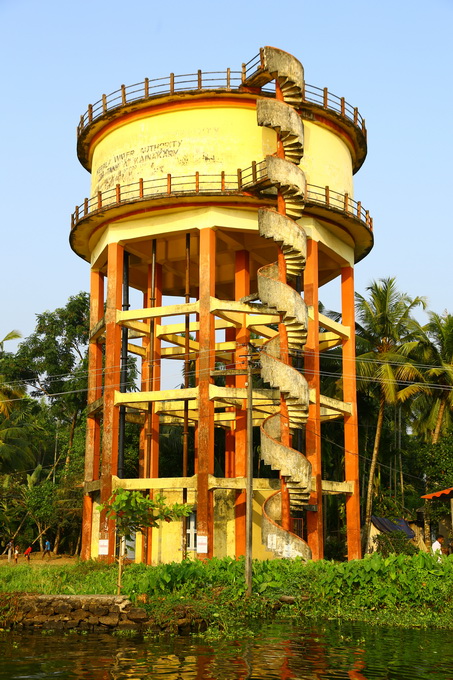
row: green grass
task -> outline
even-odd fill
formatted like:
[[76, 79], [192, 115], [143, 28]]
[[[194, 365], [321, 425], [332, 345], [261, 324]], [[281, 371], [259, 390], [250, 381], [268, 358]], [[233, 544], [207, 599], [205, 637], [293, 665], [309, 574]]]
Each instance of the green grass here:
[[92, 561], [84, 562], [79, 561], [73, 565], [57, 566], [43, 566], [39, 568], [32, 568], [27, 565], [0, 565], [0, 592], [22, 592], [42, 594], [66, 594], [70, 595], [85, 594], [116, 594], [116, 587], [117, 569], [115, 565], [106, 565]]

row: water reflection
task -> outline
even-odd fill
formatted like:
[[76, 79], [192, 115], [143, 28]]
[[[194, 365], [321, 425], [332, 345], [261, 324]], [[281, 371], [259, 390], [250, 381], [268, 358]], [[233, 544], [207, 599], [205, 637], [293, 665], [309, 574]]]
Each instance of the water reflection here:
[[161, 639], [125, 638], [106, 635], [55, 635], [6, 633], [0, 634], [0, 679], [17, 680], [44, 678], [106, 680], [228, 680], [325, 680], [329, 679], [362, 680], [453, 680], [453, 632], [371, 628], [350, 624], [332, 623], [304, 626], [297, 626], [280, 623], [268, 627], [251, 640], [226, 641], [210, 645], [190, 638]]

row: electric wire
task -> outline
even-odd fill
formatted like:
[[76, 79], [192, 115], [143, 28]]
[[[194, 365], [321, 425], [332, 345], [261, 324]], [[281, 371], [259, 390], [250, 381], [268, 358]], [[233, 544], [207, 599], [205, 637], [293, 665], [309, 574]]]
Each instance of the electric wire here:
[[[404, 380], [400, 378], [386, 379], [370, 376], [359, 376], [343, 372], [339, 373], [310, 369], [307, 373], [312, 377], [329, 377], [338, 380], [350, 378], [361, 382], [382, 385], [395, 385], [399, 387], [418, 385], [424, 390], [439, 390], [445, 392], [453, 392], [453, 385], [415, 380]], [[14, 383], [22, 387], [26, 383], [29, 388], [41, 392], [43, 397], [50, 398], [87, 392], [96, 388], [88, 386], [82, 388], [51, 393], [30, 380], [19, 382]], [[110, 367], [87, 372], [83, 374], [65, 374], [66, 380], [81, 380], [85, 378], [100, 376], [106, 378], [120, 371], [119, 367]], [[210, 367], [209, 369], [195, 369], [189, 372], [189, 377], [205, 378], [214, 369]], [[10, 403], [32, 399], [29, 394], [20, 397], [0, 398], [1, 403]], [[166, 373], [164, 377], [166, 381], [182, 375], [179, 371], [172, 373]], [[244, 364], [240, 361], [227, 364], [228, 368], [243, 368]], [[125, 386], [137, 388], [137, 382], [141, 382], [139, 377], [136, 382], [127, 382]], [[9, 389], [13, 384], [5, 381], [0, 383], [0, 391], [3, 386]], [[162, 377], [156, 378], [152, 377], [151, 382], [154, 386], [162, 381]], [[121, 383], [117, 382], [104, 387], [119, 389]], [[304, 370], [293, 367], [299, 374], [304, 375]], [[212, 356], [217, 356], [219, 351], [214, 350], [209, 352]], [[160, 362], [155, 360], [154, 366], [158, 366]], [[135, 393], [143, 390], [134, 389]], [[167, 390], [180, 388], [176, 387]]]
[[[356, 364], [387, 365], [398, 368], [405, 365], [418, 369], [453, 371], [453, 366], [445, 365], [424, 364], [412, 361], [402, 356], [402, 359], [406, 359], [405, 363], [368, 358], [363, 358], [356, 356], [354, 360]], [[172, 361], [189, 359], [193, 360], [194, 353], [198, 359], [203, 354], [215, 355], [226, 354], [239, 351], [241, 347], [245, 349], [249, 346], [243, 343], [236, 343], [236, 349], [226, 349], [218, 348], [207, 350], [191, 350], [188, 354], [183, 351], [177, 354], [177, 357], [164, 356], [147, 364], [152, 365], [157, 365], [161, 360]], [[108, 368], [104, 367], [93, 371], [88, 369], [85, 371], [76, 373], [71, 372], [46, 376], [44, 380], [49, 381], [67, 379], [76, 379], [85, 377], [100, 372], [104, 374], [110, 371], [120, 370], [120, 364]], [[341, 355], [334, 355], [328, 352], [320, 352], [306, 349], [300, 351], [294, 350], [289, 353], [296, 358], [312, 357], [326, 359], [338, 362], [342, 361]], [[36, 379], [30, 378], [13, 381], [0, 380], [0, 389], [2, 385], [12, 386], [28, 384], [32, 386], [36, 383]], [[363, 379], [369, 380], [369, 376], [364, 376]], [[330, 375], [326, 371], [324, 375]], [[348, 358], [348, 362], [353, 361]], [[227, 341], [230, 343], [235, 341]]]

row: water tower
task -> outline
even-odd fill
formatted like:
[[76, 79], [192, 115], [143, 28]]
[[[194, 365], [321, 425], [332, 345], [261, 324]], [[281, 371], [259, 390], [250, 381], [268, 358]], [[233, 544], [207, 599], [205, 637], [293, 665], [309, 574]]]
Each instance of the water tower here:
[[[288, 53], [266, 46], [240, 69], [147, 79], [103, 97], [79, 119], [77, 149], [80, 162], [91, 174], [91, 195], [72, 214], [71, 248], [91, 265], [91, 313], [88, 408], [82, 557], [114, 556], [115, 528], [98, 509], [117, 487], [138, 489], [147, 494], [163, 493], [169, 501], [190, 502], [194, 514], [183, 523], [172, 523], [136, 536], [135, 560], [153, 563], [191, 556], [240, 556], [246, 551], [247, 436], [255, 438], [253, 493], [253, 557], [299, 556], [316, 559], [323, 558], [323, 494], [340, 494], [345, 499], [348, 558], [360, 558], [360, 538], [354, 320], [354, 265], [372, 249], [372, 220], [354, 195], [353, 177], [366, 156], [366, 128], [358, 110], [327, 90], [306, 84], [302, 64]], [[335, 481], [322, 478], [323, 423], [334, 419], [344, 422], [343, 461]], [[334, 398], [321, 394], [320, 355], [341, 347], [341, 392]], [[341, 293], [341, 324], [319, 313], [319, 288], [335, 280]], [[136, 474], [125, 475], [124, 458], [134, 427], [138, 462]], [[139, 378], [129, 385], [131, 357], [135, 357]]]

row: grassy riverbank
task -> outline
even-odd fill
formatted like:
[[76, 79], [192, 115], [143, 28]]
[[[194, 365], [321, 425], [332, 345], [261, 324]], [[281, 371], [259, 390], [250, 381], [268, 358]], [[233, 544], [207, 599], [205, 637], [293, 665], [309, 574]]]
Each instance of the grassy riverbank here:
[[[440, 561], [420, 552], [416, 556], [391, 555], [385, 559], [377, 554], [363, 560], [346, 563], [320, 562], [304, 563], [300, 561], [280, 560], [254, 563], [253, 596], [247, 600], [244, 594], [244, 563], [229, 559], [176, 563], [151, 567], [133, 564], [126, 568], [123, 581], [123, 593], [147, 608], [157, 623], [170, 625], [172, 620], [191, 617], [204, 620], [208, 626], [207, 634], [242, 635], [271, 618], [323, 618], [362, 621], [374, 624], [426, 627], [435, 626], [453, 629], [453, 555]], [[92, 562], [77, 562], [73, 565], [46, 565], [38, 569], [25, 565], [1, 565], [0, 570], [0, 594], [23, 592], [46, 594], [114, 594], [116, 590], [116, 566]], [[288, 604], [283, 596], [295, 599]], [[0, 595], [0, 602], [9, 599]]]

